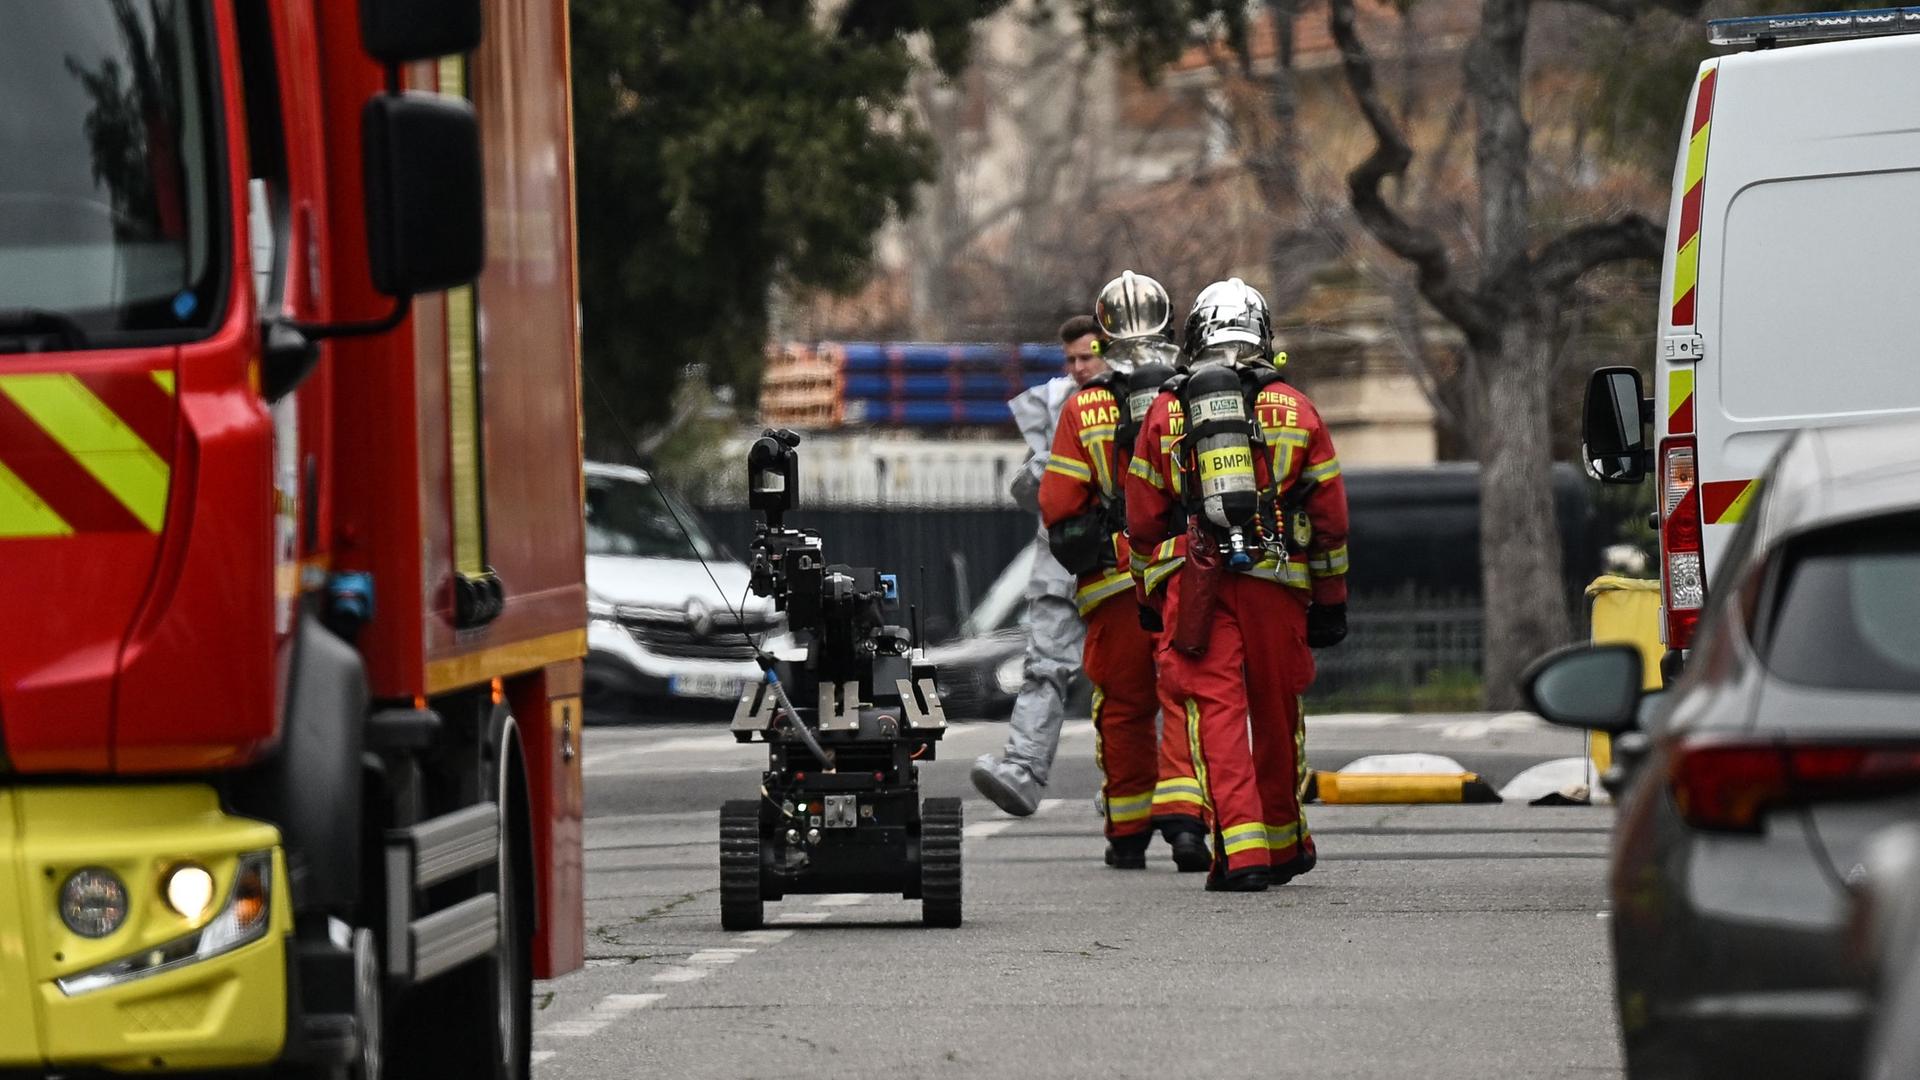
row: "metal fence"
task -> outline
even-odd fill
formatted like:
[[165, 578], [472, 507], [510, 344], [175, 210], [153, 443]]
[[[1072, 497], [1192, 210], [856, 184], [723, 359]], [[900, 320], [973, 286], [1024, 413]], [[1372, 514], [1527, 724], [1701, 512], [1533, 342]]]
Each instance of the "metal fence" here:
[[1478, 708], [1480, 704], [1484, 632], [1483, 609], [1473, 597], [1431, 597], [1405, 593], [1353, 597], [1349, 607], [1349, 637], [1337, 648], [1316, 652], [1317, 675], [1307, 701], [1309, 711], [1423, 711]]
[[[1038, 534], [1034, 516], [1015, 509], [923, 508], [906, 511], [899, 508], [834, 508], [797, 510], [788, 518], [790, 525], [819, 531], [830, 561], [856, 566], [874, 566], [900, 575], [905, 601], [918, 606], [930, 638], [938, 639], [957, 626], [1016, 554]], [[754, 535], [754, 515], [743, 509], [706, 509], [701, 512], [714, 534], [737, 555], [745, 557]]]

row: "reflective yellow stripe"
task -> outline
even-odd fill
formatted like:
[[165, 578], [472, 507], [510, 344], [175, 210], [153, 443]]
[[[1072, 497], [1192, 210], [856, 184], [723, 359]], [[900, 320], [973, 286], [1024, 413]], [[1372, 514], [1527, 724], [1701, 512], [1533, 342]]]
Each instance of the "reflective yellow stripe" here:
[[155, 370], [149, 373], [152, 381], [164, 392], [171, 396], [175, 393], [175, 373], [169, 370]]
[[151, 531], [158, 532], [164, 519], [169, 477], [169, 467], [129, 427], [75, 377], [68, 374], [35, 374], [0, 377], [0, 393], [4, 393]]
[[1697, 281], [1699, 246], [1699, 237], [1696, 235], [1685, 243], [1676, 258], [1674, 269], [1674, 295], [1677, 301], [1695, 288]]
[[1269, 442], [1304, 448], [1310, 442], [1310, 434], [1306, 429], [1287, 427], [1280, 427], [1267, 436]]
[[13, 472], [0, 461], [0, 539], [13, 539], [72, 535], [72, 529], [53, 509], [46, 504]]
[[1152, 799], [1151, 794], [1142, 794], [1137, 796], [1117, 797], [1109, 797], [1107, 801], [1107, 816], [1111, 822], [1130, 822], [1148, 819], [1151, 815]]
[[1309, 563], [1313, 576], [1321, 578], [1339, 576], [1345, 574], [1349, 567], [1348, 547], [1343, 545], [1329, 551], [1320, 553], [1310, 558]]
[[1154, 795], [1153, 801], [1155, 806], [1185, 803], [1203, 806], [1206, 804], [1204, 795], [1194, 792], [1179, 791]]
[[1221, 830], [1226, 853], [1230, 855], [1246, 850], [1265, 848], [1268, 843], [1267, 826], [1261, 822], [1248, 822]]
[[1133, 587], [1133, 577], [1124, 571], [1111, 570], [1100, 579], [1078, 589], [1076, 593], [1076, 604], [1080, 613], [1084, 616], [1104, 601]]
[[1177, 791], [1187, 791], [1197, 794], [1201, 793], [1201, 789], [1197, 779], [1188, 777], [1172, 777], [1158, 781], [1154, 793], [1159, 794]]
[[1184, 558], [1175, 558], [1150, 567], [1141, 577], [1146, 590], [1150, 593], [1181, 567], [1184, 562]]
[[1338, 459], [1334, 457], [1320, 463], [1311, 465], [1305, 470], [1303, 475], [1307, 480], [1317, 483], [1322, 483], [1340, 475], [1341, 470]]
[[1291, 561], [1281, 564], [1271, 558], [1258, 563], [1253, 569], [1243, 572], [1249, 577], [1270, 581], [1291, 587], [1306, 588], [1310, 587], [1309, 575], [1306, 566], [1302, 562]]
[[1144, 458], [1136, 457], [1131, 460], [1128, 469], [1129, 475], [1138, 478], [1147, 482], [1155, 488], [1161, 490], [1165, 490], [1165, 483]]
[[1264, 825], [1266, 843], [1270, 849], [1280, 850], [1299, 842], [1301, 827], [1299, 821], [1287, 825], [1275, 825], [1269, 822]]
[[1704, 179], [1704, 172], [1710, 136], [1711, 122], [1701, 126], [1690, 138], [1686, 177], [1682, 192], [1688, 191]]
[[1184, 700], [1190, 756], [1195, 770], [1195, 778], [1201, 789], [1203, 807], [1210, 813], [1213, 805], [1208, 784], [1208, 776], [1200, 736], [1200, 720], [1196, 702], [1189, 698]]
[[1692, 398], [1694, 391], [1694, 372], [1689, 368], [1676, 368], [1669, 372], [1669, 390], [1668, 413], [1670, 420]]
[[1080, 480], [1091, 480], [1093, 475], [1092, 471], [1086, 464], [1058, 454], [1050, 455], [1045, 471]]

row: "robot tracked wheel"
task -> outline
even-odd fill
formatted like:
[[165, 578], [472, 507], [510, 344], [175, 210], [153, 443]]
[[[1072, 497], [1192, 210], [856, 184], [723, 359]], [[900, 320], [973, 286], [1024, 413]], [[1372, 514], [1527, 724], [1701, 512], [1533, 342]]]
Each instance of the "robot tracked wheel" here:
[[900, 601], [897, 577], [873, 568], [828, 563], [820, 535], [786, 525], [797, 492], [799, 435], [769, 429], [748, 451], [749, 505], [763, 516], [751, 547], [751, 589], [786, 614], [795, 645], [774, 656], [755, 646], [766, 679], [743, 690], [730, 728], [739, 742], [763, 742], [770, 756], [758, 800], [728, 801], [721, 814], [722, 925], [730, 931], [761, 926], [766, 903], [795, 894], [853, 892], [890, 893], [921, 900], [924, 925], [955, 928], [962, 923], [962, 811], [958, 799], [920, 799], [919, 763], [933, 759], [947, 726], [932, 664], [925, 661], [915, 634], [896, 622]]

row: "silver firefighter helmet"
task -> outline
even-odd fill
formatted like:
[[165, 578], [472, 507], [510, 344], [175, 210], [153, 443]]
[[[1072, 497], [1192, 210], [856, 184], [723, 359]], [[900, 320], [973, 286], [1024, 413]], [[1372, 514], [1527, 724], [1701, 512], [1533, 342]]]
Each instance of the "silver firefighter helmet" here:
[[1197, 296], [1185, 327], [1184, 350], [1193, 363], [1268, 357], [1271, 351], [1272, 323], [1270, 309], [1261, 293], [1237, 277], [1209, 285]]
[[1171, 320], [1172, 311], [1169, 293], [1157, 280], [1128, 270], [1103, 286], [1096, 299], [1094, 315], [1104, 334], [1115, 340], [1164, 335]]

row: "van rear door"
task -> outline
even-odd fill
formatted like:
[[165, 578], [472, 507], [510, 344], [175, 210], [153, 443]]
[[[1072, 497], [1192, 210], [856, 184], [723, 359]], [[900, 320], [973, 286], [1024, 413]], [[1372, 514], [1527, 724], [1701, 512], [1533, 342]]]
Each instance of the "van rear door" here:
[[1900, 36], [1769, 50], [1731, 56], [1719, 61], [1700, 216], [1697, 316], [1700, 351], [1693, 382], [1708, 579], [1746, 504], [1745, 493], [1788, 433], [1800, 428], [1920, 414], [1920, 226], [1920, 37]]

